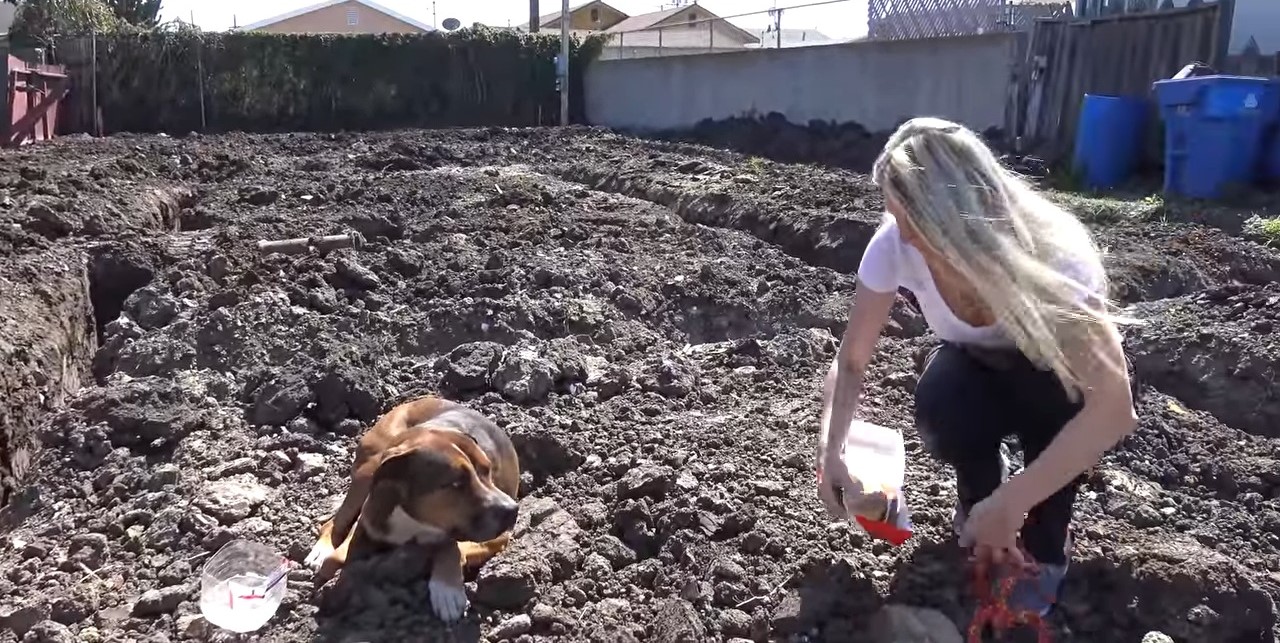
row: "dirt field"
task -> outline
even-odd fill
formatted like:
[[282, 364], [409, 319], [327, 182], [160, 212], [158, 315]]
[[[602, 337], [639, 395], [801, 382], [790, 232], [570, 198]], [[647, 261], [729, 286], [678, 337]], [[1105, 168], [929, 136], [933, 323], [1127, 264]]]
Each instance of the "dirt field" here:
[[[897, 551], [824, 516], [813, 488], [819, 380], [834, 351], [853, 288], [852, 270], [879, 217], [880, 197], [864, 175], [756, 160], [690, 145], [653, 144], [586, 129], [413, 132], [358, 136], [295, 135], [69, 140], [3, 155], [0, 185], [0, 463], [8, 504], [0, 525], [0, 642], [235, 640], [197, 616], [199, 569], [211, 552], [238, 535], [265, 542], [301, 561], [317, 527], [345, 491], [355, 438], [380, 412], [411, 396], [435, 391], [474, 405], [513, 433], [525, 468], [521, 528], [512, 546], [468, 584], [474, 608], [449, 632], [431, 616], [421, 554], [405, 551], [354, 561], [343, 578], [313, 591], [308, 570], [295, 569], [283, 607], [255, 641], [892, 641], [877, 613], [888, 603], [934, 608], [963, 628], [972, 609], [964, 569], [949, 532], [954, 493], [949, 470], [923, 453], [910, 423], [918, 360], [933, 342], [920, 319], [900, 304], [872, 372], [865, 406], [872, 419], [905, 430], [910, 455], [908, 493], [920, 534]], [[1144, 386], [1140, 429], [1093, 472], [1078, 505], [1080, 530], [1062, 608], [1053, 620], [1056, 640], [1135, 643], [1154, 630], [1185, 643], [1274, 643], [1280, 628], [1280, 253], [1208, 226], [1144, 217], [1100, 217], [1082, 202], [1108, 252], [1117, 295], [1145, 319], [1126, 339]], [[367, 245], [322, 256], [258, 256], [255, 242], [355, 230]]]

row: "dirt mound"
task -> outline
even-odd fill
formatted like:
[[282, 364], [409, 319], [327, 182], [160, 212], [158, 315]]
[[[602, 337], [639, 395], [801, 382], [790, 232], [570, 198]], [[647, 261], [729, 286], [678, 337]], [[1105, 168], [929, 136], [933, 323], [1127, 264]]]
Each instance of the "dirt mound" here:
[[[868, 173], [893, 130], [871, 132], [859, 123], [812, 120], [806, 123], [792, 123], [782, 113], [773, 112], [760, 116], [741, 116], [718, 120], [704, 119], [691, 128], [656, 133], [652, 136], [659, 140], [688, 142], [735, 150], [745, 154], [761, 156], [784, 163], [810, 163]], [[990, 145], [1001, 146], [1006, 138], [996, 127], [982, 133]]]
[[[66, 141], [43, 147], [60, 173], [85, 177], [119, 153], [193, 196], [176, 210], [177, 232], [149, 216], [125, 217], [118, 232], [40, 237], [7, 257], [4, 275], [17, 283], [35, 281], [10, 267], [49, 246], [79, 252], [78, 316], [33, 309], [24, 346], [38, 346], [71, 318], [83, 320], [80, 360], [98, 379], [64, 406], [19, 404], [44, 446], [5, 517], [0, 559], [0, 640], [231, 640], [198, 616], [199, 565], [236, 536], [258, 539], [301, 561], [318, 526], [345, 491], [355, 438], [379, 413], [412, 396], [439, 391], [484, 411], [512, 433], [524, 466], [520, 525], [512, 546], [467, 582], [474, 609], [449, 633], [430, 613], [421, 551], [361, 556], [337, 579], [314, 591], [309, 570], [294, 569], [280, 613], [260, 633], [260, 641], [476, 639], [517, 641], [894, 640], [911, 623], [954, 634], [972, 609], [961, 557], [949, 534], [954, 492], [945, 468], [925, 455], [909, 421], [919, 358], [933, 344], [918, 316], [900, 305], [868, 379], [869, 418], [904, 430], [910, 452], [908, 487], [920, 536], [897, 551], [823, 515], [811, 484], [819, 383], [842, 332], [860, 248], [878, 220], [879, 196], [862, 175], [761, 162], [687, 145], [645, 143], [593, 130], [492, 129], [362, 136], [273, 135], [111, 142]], [[1149, 385], [1141, 429], [1099, 466], [1082, 497], [1075, 569], [1054, 628], [1059, 640], [1132, 642], [1158, 629], [1181, 641], [1274, 641], [1280, 592], [1280, 484], [1276, 436], [1247, 424], [1229, 387], [1210, 397], [1185, 382], [1225, 375], [1183, 337], [1175, 313], [1158, 312], [1128, 339]], [[1266, 381], [1267, 338], [1254, 328], [1270, 310], [1246, 293], [1272, 293], [1273, 286], [1221, 286], [1248, 271], [1221, 264], [1237, 240], [1169, 226], [1146, 233], [1107, 228], [1108, 243], [1135, 257], [1183, 247], [1176, 259], [1206, 275], [1178, 286], [1189, 298], [1141, 304], [1157, 312], [1188, 304], [1218, 342], [1234, 341], [1261, 366], [1235, 385], [1256, 393]], [[320, 255], [258, 255], [256, 241], [350, 232], [363, 234], [364, 246]], [[1167, 297], [1153, 271], [1133, 280], [1130, 301]], [[85, 310], [97, 310], [101, 348], [93, 354]], [[138, 194], [136, 184], [102, 191], [103, 202]], [[1262, 266], [1276, 257], [1251, 248], [1240, 266]], [[1158, 355], [1188, 355], [1158, 371]]]
[[1130, 334], [1129, 350], [1141, 375], [1153, 385], [1176, 396], [1193, 408], [1208, 411], [1233, 428], [1273, 438], [1280, 438], [1280, 392], [1275, 383], [1280, 373], [1280, 289], [1275, 283], [1265, 286], [1226, 286], [1136, 309], [1145, 318], [1146, 326]]

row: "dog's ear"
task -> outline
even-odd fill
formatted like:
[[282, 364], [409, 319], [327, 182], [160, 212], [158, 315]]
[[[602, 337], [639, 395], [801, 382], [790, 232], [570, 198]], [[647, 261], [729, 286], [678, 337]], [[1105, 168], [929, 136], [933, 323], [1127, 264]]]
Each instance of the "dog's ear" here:
[[414, 449], [408, 445], [398, 445], [388, 449], [381, 455], [379, 463], [374, 475], [374, 482], [383, 484], [390, 483], [403, 489], [412, 470]]
[[416, 448], [412, 445], [406, 444], [389, 448], [384, 454], [375, 475], [375, 481], [386, 481], [395, 485], [407, 494], [424, 492], [446, 485], [455, 477], [456, 472], [447, 459], [433, 450]]

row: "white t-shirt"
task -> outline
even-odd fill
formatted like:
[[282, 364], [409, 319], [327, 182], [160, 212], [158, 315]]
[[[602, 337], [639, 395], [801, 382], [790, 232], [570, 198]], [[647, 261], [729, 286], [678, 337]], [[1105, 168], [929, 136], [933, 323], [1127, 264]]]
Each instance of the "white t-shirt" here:
[[[991, 347], [1012, 346], [1012, 341], [1005, 336], [998, 324], [975, 327], [958, 318], [940, 294], [922, 253], [902, 240], [896, 220], [891, 216], [887, 216], [868, 244], [858, 268], [858, 278], [861, 285], [880, 293], [894, 292], [901, 286], [914, 294], [928, 325], [940, 339], [951, 342]], [[1089, 267], [1084, 261], [1064, 266], [1063, 273], [1079, 281], [1090, 290], [1081, 293], [1082, 298], [1091, 297], [1100, 290], [1103, 275], [1098, 267]]]

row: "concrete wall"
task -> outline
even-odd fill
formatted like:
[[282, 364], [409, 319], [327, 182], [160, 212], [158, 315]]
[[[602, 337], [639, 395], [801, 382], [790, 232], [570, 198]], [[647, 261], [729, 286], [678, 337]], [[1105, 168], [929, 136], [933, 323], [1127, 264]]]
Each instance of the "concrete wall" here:
[[721, 119], [752, 113], [779, 112], [796, 124], [816, 119], [839, 122], [854, 121], [873, 131], [893, 128], [902, 119], [923, 115], [938, 116], [958, 121], [978, 130], [1003, 126], [1006, 101], [1019, 34], [992, 34], [910, 41], [863, 41], [836, 45], [756, 50], [717, 54], [598, 61], [588, 69], [585, 85], [586, 117], [595, 125], [643, 130], [691, 127], [704, 118]]
[[[358, 2], [345, 2], [302, 14], [256, 29], [260, 32], [288, 34], [324, 33], [365, 34], [398, 33], [424, 33], [423, 29], [376, 10]], [[354, 11], [357, 22], [354, 26], [349, 24], [348, 11]]]

